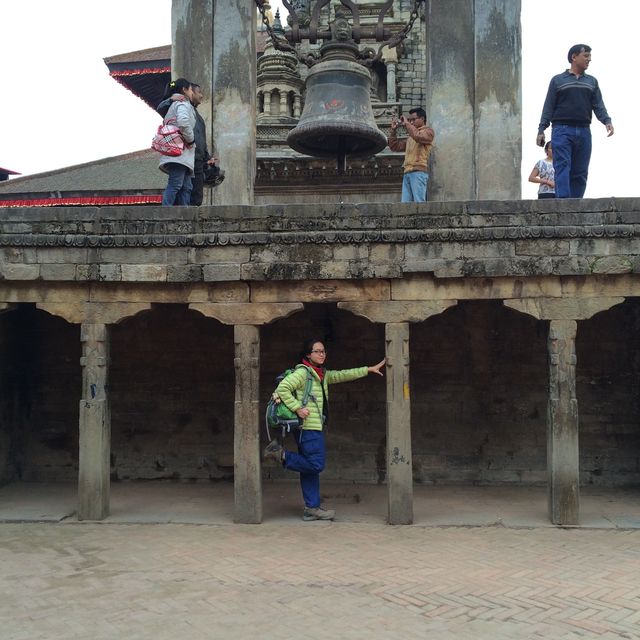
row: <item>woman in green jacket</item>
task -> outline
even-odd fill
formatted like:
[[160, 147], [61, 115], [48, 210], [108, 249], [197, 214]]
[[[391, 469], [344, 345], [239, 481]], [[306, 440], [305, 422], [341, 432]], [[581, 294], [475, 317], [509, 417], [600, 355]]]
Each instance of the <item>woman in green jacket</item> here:
[[[384, 359], [376, 365], [338, 371], [325, 369], [326, 350], [323, 342], [315, 339], [305, 341], [301, 355], [301, 363], [305, 366], [299, 367], [279, 384], [275, 392], [283, 403], [302, 420], [301, 426], [294, 431], [299, 453], [285, 450], [276, 439], [265, 448], [264, 458], [280, 462], [285, 469], [298, 472], [305, 504], [302, 520], [333, 520], [336, 511], [322, 508], [320, 502], [319, 476], [325, 465], [325, 447], [323, 429], [328, 417], [329, 384], [352, 381], [372, 373], [382, 376], [381, 370], [385, 363]], [[303, 406], [301, 400], [308, 376], [308, 371], [311, 371], [313, 382], [307, 405]]]

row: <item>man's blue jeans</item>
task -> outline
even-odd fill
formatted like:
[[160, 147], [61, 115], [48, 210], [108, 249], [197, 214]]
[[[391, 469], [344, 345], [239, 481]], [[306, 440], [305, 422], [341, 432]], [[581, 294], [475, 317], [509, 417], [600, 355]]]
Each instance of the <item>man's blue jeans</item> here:
[[190, 202], [192, 187], [192, 181], [191, 172], [189, 168], [183, 164], [171, 162], [164, 165], [168, 173], [168, 182], [163, 195], [162, 202], [162, 206], [188, 206]]
[[301, 429], [293, 431], [298, 447], [298, 453], [286, 451], [285, 455], [284, 468], [288, 470], [300, 472], [300, 480], [305, 506], [309, 508], [316, 508], [321, 505], [319, 476], [325, 465], [325, 448], [324, 435], [322, 431]]
[[403, 178], [401, 202], [425, 202], [427, 198], [427, 185], [429, 177], [428, 173], [421, 171], [413, 171], [404, 174]]
[[582, 127], [561, 124], [553, 126], [551, 139], [553, 152], [553, 161], [555, 176], [555, 190], [556, 198], [583, 198], [586, 187], [592, 146], [590, 127]]

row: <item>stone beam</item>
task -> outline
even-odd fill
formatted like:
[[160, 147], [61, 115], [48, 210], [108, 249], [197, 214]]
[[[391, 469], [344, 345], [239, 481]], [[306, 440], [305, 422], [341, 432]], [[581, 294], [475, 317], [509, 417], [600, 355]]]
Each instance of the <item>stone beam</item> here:
[[575, 370], [576, 366], [575, 343], [577, 322], [573, 320], [551, 320], [548, 341], [549, 363], [549, 386], [547, 442], [548, 488], [548, 509], [551, 522], [560, 525], [579, 525], [579, 428]]
[[256, 302], [321, 302], [390, 300], [390, 285], [388, 281], [382, 280], [362, 280], [358, 281], [340, 280], [307, 280], [303, 281], [263, 282], [251, 282], [251, 301]]
[[81, 325], [82, 356], [80, 361], [82, 368], [82, 398], [80, 402], [79, 437], [78, 520], [100, 520], [106, 518], [109, 513], [110, 483], [110, 446], [111, 432], [109, 399], [107, 391], [109, 355], [109, 334], [107, 324], [85, 323]]
[[390, 524], [411, 524], [413, 520], [413, 492], [411, 430], [410, 420], [411, 416], [409, 381], [409, 324], [404, 322], [386, 324], [385, 331], [387, 396], [387, 479], [388, 501], [388, 520]]
[[260, 336], [258, 327], [247, 325], [235, 325], [234, 330], [235, 356], [234, 360], [235, 376], [234, 433], [234, 521], [240, 523], [253, 524], [262, 522], [262, 498], [259, 427], [260, 421], [259, 397], [260, 357]]
[[64, 319], [68, 322], [76, 324], [84, 323], [95, 324], [115, 324], [126, 318], [151, 309], [151, 303], [85, 303], [81, 302], [69, 303], [40, 302], [36, 304], [37, 308]]
[[282, 319], [304, 309], [304, 305], [300, 303], [284, 303], [280, 304], [272, 303], [190, 303], [189, 308], [199, 312], [205, 316], [214, 318], [224, 324], [231, 325], [259, 325], [268, 324], [276, 320]]
[[625, 298], [621, 297], [581, 298], [528, 298], [504, 300], [504, 305], [508, 307], [532, 316], [540, 320], [585, 320], [600, 312], [604, 311], [624, 302]]
[[[561, 277], [555, 276], [506, 277], [459, 278], [437, 278], [430, 274], [406, 275], [403, 279], [391, 280], [391, 299], [396, 300], [431, 300], [452, 299], [456, 300], [485, 299], [518, 299], [522, 297], [533, 298], [543, 297], [548, 298], [561, 297], [563, 293]], [[620, 295], [616, 290], [615, 295]]]
[[338, 308], [366, 318], [372, 322], [387, 323], [421, 322], [434, 315], [438, 315], [448, 308], [457, 304], [457, 300], [439, 300], [435, 301], [398, 301], [376, 302], [338, 302]]

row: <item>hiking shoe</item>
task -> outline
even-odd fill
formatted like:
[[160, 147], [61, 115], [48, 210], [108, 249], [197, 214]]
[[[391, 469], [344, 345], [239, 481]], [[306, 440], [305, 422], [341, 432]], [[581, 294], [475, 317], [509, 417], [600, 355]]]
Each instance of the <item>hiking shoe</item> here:
[[325, 509], [321, 507], [315, 508], [311, 508], [305, 507], [303, 514], [303, 521], [326, 520], [333, 520], [335, 516], [335, 510], [331, 510]]
[[263, 457], [264, 461], [271, 460], [278, 463], [282, 463], [284, 450], [277, 440], [273, 440], [266, 446], [263, 452]]

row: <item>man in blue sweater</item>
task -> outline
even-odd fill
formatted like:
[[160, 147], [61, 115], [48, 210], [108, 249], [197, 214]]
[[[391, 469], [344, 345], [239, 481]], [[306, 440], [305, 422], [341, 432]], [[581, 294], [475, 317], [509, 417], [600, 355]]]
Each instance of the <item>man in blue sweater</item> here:
[[599, 121], [605, 125], [609, 137], [615, 132], [604, 104], [597, 80], [592, 76], [585, 74], [591, 60], [591, 48], [584, 44], [576, 44], [568, 51], [568, 57], [571, 67], [563, 73], [553, 77], [550, 83], [543, 109], [537, 137], [537, 144], [541, 147], [545, 145], [545, 129], [552, 123], [552, 142], [556, 197], [563, 198], [571, 197], [578, 198], [583, 197], [586, 187], [592, 145], [590, 127], [593, 111]]

